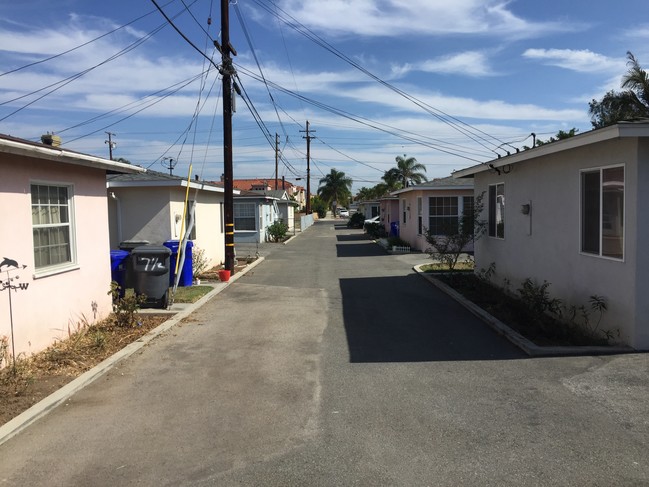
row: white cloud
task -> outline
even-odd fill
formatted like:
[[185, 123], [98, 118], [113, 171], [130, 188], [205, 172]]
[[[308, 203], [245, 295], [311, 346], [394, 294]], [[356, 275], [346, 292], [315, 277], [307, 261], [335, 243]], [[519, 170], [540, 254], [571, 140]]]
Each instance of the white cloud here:
[[547, 64], [578, 72], [620, 72], [624, 70], [625, 62], [623, 59], [618, 59], [612, 58], [587, 50], [557, 49], [527, 49], [522, 55], [528, 59], [539, 60]]
[[[439, 93], [415, 92], [411, 90], [410, 94], [430, 106], [457, 117], [466, 118], [492, 120], [584, 120], [585, 112], [580, 110], [564, 109], [553, 109], [531, 104], [515, 104], [500, 100], [479, 100], [467, 97], [461, 97], [445, 96]], [[349, 89], [339, 93], [340, 96], [344, 96], [357, 101], [361, 101], [413, 113], [424, 113], [421, 109], [403, 98], [395, 95], [385, 88], [369, 85], [365, 88]]]
[[473, 35], [478, 34], [509, 38], [523, 38], [539, 36], [543, 33], [572, 30], [580, 26], [563, 24], [559, 22], [532, 22], [516, 16], [507, 7], [508, 2], [501, 0], [457, 0], [452, 2], [435, 0], [410, 0], [406, 2], [399, 0], [314, 0], [307, 2], [300, 0], [283, 0], [280, 5], [283, 10], [310, 28], [330, 33], [336, 32], [347, 35], [380, 36], [388, 37], [411, 36], [416, 34], [433, 35], [460, 34]]
[[649, 39], [649, 24], [642, 24], [635, 27], [630, 27], [624, 31], [624, 37], [634, 39]]
[[476, 51], [468, 51], [466, 52], [452, 54], [417, 63], [410, 63], [400, 66], [394, 66], [392, 69], [393, 76], [402, 76], [412, 71], [419, 71], [438, 74], [455, 74], [464, 76], [479, 77], [494, 75], [495, 74], [489, 65], [488, 58], [484, 53]]

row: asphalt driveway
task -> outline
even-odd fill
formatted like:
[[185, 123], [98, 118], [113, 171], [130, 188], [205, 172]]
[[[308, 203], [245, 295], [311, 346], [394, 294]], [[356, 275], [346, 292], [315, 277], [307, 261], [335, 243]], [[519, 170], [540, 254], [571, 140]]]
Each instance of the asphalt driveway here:
[[463, 485], [649, 485], [649, 360], [642, 354], [602, 357], [530, 358], [412, 271], [411, 266], [426, 259], [420, 255], [389, 255], [360, 234], [332, 221], [321, 221], [285, 245], [278, 245], [265, 254], [266, 260], [171, 330], [0, 448], [0, 485], [216, 485], [313, 486], [350, 485], [372, 486]]

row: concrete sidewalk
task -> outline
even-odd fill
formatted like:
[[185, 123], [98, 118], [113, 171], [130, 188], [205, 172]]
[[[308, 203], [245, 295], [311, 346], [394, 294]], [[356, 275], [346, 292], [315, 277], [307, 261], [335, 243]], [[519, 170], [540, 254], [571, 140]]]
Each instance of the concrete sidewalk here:
[[130, 344], [118, 352], [95, 366], [41, 401], [0, 427], [0, 446], [7, 441], [66, 401], [71, 396], [94, 382], [108, 372], [120, 362], [136, 353], [146, 346], [154, 339], [168, 331], [224, 290], [234, 282], [263, 262], [264, 258], [260, 257], [240, 272], [231, 277], [228, 282], [212, 282], [206, 284], [213, 287], [213, 290], [194, 303], [174, 303], [166, 310], [147, 308], [138, 311], [143, 314], [169, 314], [170, 318], [166, 321], [135, 342]]

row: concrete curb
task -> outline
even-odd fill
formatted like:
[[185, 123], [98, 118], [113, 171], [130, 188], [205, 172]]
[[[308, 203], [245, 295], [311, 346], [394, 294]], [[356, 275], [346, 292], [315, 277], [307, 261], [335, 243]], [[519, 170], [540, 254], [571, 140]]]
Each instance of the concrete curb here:
[[427, 264], [422, 264], [412, 267], [419, 275], [455, 300], [476, 316], [482, 320], [499, 334], [503, 336], [531, 357], [567, 356], [580, 355], [598, 355], [632, 353], [638, 352], [631, 347], [615, 346], [538, 346], [469, 300], [446, 284], [421, 270], [422, 266]]
[[225, 289], [232, 283], [263, 262], [264, 257], [259, 257], [240, 272], [233, 275], [229, 281], [218, 286], [194, 303], [176, 314], [136, 341], [132, 343], [86, 372], [0, 427], [0, 445], [4, 443], [50, 412], [77, 392], [90, 384], [105, 374], [121, 361], [129, 357], [141, 349], [154, 339], [169, 330]]

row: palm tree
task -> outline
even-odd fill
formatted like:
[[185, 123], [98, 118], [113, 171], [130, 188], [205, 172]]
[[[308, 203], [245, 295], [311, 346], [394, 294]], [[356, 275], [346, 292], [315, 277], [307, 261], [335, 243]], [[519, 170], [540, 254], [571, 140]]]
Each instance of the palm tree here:
[[627, 52], [629, 70], [622, 78], [622, 87], [625, 91], [617, 92], [613, 90], [606, 93], [603, 98], [599, 101], [593, 99], [589, 104], [589, 112], [591, 116], [591, 122], [594, 128], [599, 128], [616, 123], [623, 120], [629, 120], [649, 117], [649, 76], [645, 70], [641, 68], [636, 58], [631, 52]]
[[402, 188], [402, 176], [401, 171], [397, 168], [392, 168], [386, 171], [382, 177], [382, 179], [387, 187], [387, 191], [388, 193]]
[[428, 180], [426, 177], [421, 171], [426, 172], [426, 167], [422, 164], [417, 162], [416, 158], [412, 157], [407, 157], [404, 153], [404, 157], [398, 156], [395, 159], [397, 163], [397, 170], [404, 187], [407, 187], [413, 184], [419, 184]]
[[346, 176], [344, 172], [331, 169], [330, 173], [320, 179], [317, 194], [330, 205], [335, 201], [338, 206], [346, 205], [351, 198], [351, 188], [353, 180], [349, 177]]

